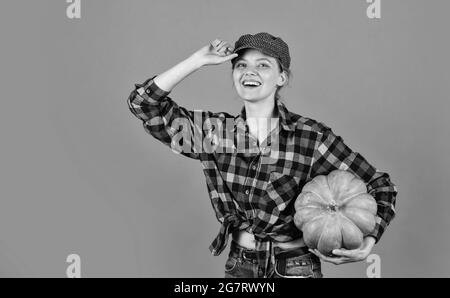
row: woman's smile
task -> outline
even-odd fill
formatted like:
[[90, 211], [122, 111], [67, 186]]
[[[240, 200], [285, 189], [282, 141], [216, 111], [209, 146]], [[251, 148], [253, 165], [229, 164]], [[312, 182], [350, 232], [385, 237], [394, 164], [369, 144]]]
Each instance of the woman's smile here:
[[242, 84], [246, 87], [257, 87], [261, 86], [261, 83], [257, 81], [249, 80], [244, 80]]
[[246, 88], [252, 90], [250, 89], [255, 89], [263, 85], [262, 84], [260, 81], [252, 79], [245, 79], [241, 82], [245, 89]]

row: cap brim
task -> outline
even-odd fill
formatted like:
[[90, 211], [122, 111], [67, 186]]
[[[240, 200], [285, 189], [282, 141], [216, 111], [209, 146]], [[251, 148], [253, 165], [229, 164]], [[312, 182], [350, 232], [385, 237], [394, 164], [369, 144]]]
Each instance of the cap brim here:
[[242, 50], [247, 49], [255, 49], [263, 53], [272, 57], [273, 57], [273, 54], [263, 50], [264, 49], [258, 48], [259, 47], [248, 45], [250, 46], [242, 46], [235, 49], [234, 49], [233, 53], [236, 53]]

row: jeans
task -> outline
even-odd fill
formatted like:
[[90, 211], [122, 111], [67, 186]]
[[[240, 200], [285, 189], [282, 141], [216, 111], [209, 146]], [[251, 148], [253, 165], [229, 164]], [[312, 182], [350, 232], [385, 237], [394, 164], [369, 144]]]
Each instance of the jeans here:
[[[266, 277], [273, 278], [322, 278], [321, 267], [320, 259], [315, 255], [309, 252], [305, 253], [303, 249], [280, 250], [277, 246], [275, 256], [275, 264], [270, 266], [270, 274]], [[256, 258], [248, 257], [252, 255], [253, 251], [240, 246], [232, 240], [229, 256], [225, 264], [225, 278], [263, 278], [263, 271], [258, 264]]]

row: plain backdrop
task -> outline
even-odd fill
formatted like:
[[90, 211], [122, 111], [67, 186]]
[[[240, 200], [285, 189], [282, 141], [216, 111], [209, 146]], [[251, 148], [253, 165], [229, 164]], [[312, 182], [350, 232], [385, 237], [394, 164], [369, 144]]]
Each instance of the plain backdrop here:
[[[220, 229], [210, 203], [200, 163], [174, 153], [145, 132], [140, 121], [129, 112], [126, 100], [134, 85], [169, 68], [215, 38], [220, 38], [233, 42], [242, 34], [266, 31], [283, 38], [290, 45], [293, 78], [282, 94], [288, 110], [326, 123], [354, 150], [360, 153], [374, 166], [389, 173], [398, 188], [397, 215], [373, 251], [381, 257], [381, 277], [449, 277], [450, 223], [447, 188], [450, 176], [449, 61], [450, 44], [448, 38], [450, 4], [446, 1], [381, 0], [381, 19], [368, 19], [366, 0], [278, 0], [217, 1], [213, 0], [111, 0], [81, 1], [81, 19], [69, 19], [66, 15], [67, 1], [38, 1], [10, 0], [0, 3], [0, 82], [1, 92], [0, 123], [0, 277], [65, 277], [68, 254], [76, 253], [81, 257], [81, 277], [222, 277], [228, 248], [220, 257], [213, 257], [207, 248]], [[243, 105], [232, 85], [230, 64], [203, 68], [185, 80], [170, 94], [175, 101], [186, 108], [238, 113]], [[366, 277], [367, 262], [339, 265], [323, 264], [325, 277]]]

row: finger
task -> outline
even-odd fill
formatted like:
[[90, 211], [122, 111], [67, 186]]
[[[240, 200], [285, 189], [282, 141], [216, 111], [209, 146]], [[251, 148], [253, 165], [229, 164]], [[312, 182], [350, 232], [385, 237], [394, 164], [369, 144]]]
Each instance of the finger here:
[[229, 61], [238, 56], [238, 54], [229, 54], [231, 55], [224, 56], [222, 62], [224, 62]]
[[234, 51], [234, 47], [230, 45], [231, 46], [227, 46], [226, 50], [226, 54], [228, 54], [228, 55], [233, 53]]
[[314, 249], [313, 252], [318, 256], [321, 258], [325, 258], [327, 257], [318, 250], [319, 249]]
[[312, 252], [322, 260], [328, 262], [332, 263], [336, 265], [337, 265], [341, 264], [345, 262], [347, 258], [345, 257], [337, 257], [339, 258], [333, 257], [329, 257], [322, 254], [321, 252], [316, 249], [314, 250], [309, 250]]
[[333, 254], [340, 257], [345, 262], [357, 262], [362, 260], [365, 259], [364, 257], [359, 250], [348, 250], [336, 249], [338, 250], [333, 250]]
[[334, 258], [328, 257], [324, 257], [322, 258], [321, 259], [321, 260], [337, 265], [341, 264], [345, 262], [345, 258]]
[[222, 46], [228, 51], [228, 50], [232, 50], [233, 47], [232, 46], [229, 42], [224, 42], [226, 43]]
[[220, 47], [222, 48], [217, 49], [217, 53], [221, 55], [226, 55], [227, 53], [227, 48], [224, 46]]
[[341, 257], [339, 262], [340, 262], [339, 264], [349, 263], [361, 261], [358, 259], [349, 258], [345, 257]]
[[332, 264], [339, 265], [348, 262], [349, 259], [345, 257], [331, 257], [323, 256], [322, 260], [323, 260], [327, 262], [334, 263]]
[[223, 48], [219, 49], [215, 52], [220, 56], [222, 56], [222, 57], [227, 55], [226, 52], [227, 51]]
[[316, 255], [318, 255], [318, 251], [315, 250], [317, 249], [309, 249], [310, 252]]
[[339, 265], [347, 263], [355, 262], [354, 260], [346, 258], [337, 258], [339, 259], [334, 259], [330, 261], [332, 263], [336, 265]]
[[321, 252], [316, 249], [312, 249], [314, 250], [309, 250], [311, 251], [317, 256], [321, 259], [326, 260], [327, 258], [326, 256], [321, 253]]
[[226, 54], [226, 53], [230, 52], [230, 53], [233, 51], [230, 51], [231, 45], [227, 42], [224, 43], [224, 44], [220, 46], [220, 49], [218, 46], [218, 52], [222, 52]]
[[217, 52], [218, 51], [226, 44], [226, 41], [220, 41], [220, 43], [215, 47]]
[[213, 51], [217, 51], [218, 47], [222, 41], [219, 39], [215, 39], [215, 40], [210, 42], [212, 52]]
[[310, 252], [319, 257], [321, 256], [317, 253], [316, 252], [314, 249], [309, 249]]
[[220, 42], [217, 46], [217, 48], [219, 48], [225, 45], [226, 43], [227, 45], [227, 42], [223, 40], [220, 40]]
[[351, 258], [355, 258], [361, 255], [361, 251], [358, 249], [354, 250], [336, 249], [334, 251], [333, 249], [333, 254], [339, 256], [343, 256]]
[[231, 53], [229, 54], [233, 53], [234, 49], [234, 47], [230, 45], [228, 45], [227, 48], [227, 53]]
[[218, 47], [216, 46], [219, 45], [221, 41], [220, 39], [216, 39], [210, 42], [211, 46], [213, 46], [214, 48]]
[[335, 249], [332, 251], [333, 255], [340, 256], [351, 256], [354, 254], [351, 251], [342, 249]]

